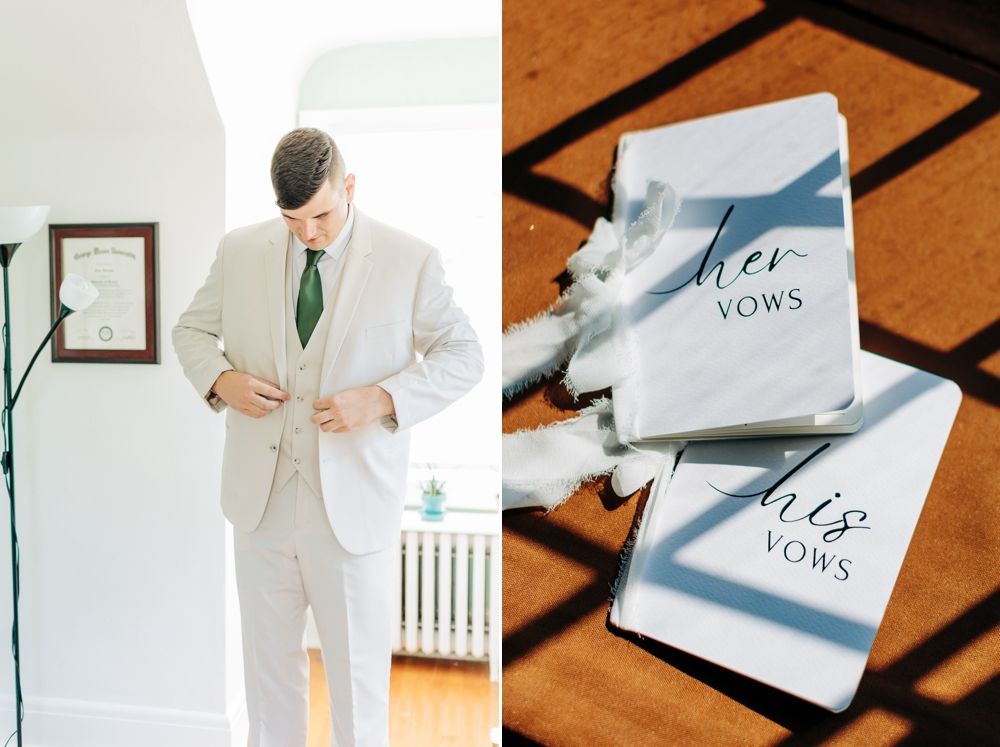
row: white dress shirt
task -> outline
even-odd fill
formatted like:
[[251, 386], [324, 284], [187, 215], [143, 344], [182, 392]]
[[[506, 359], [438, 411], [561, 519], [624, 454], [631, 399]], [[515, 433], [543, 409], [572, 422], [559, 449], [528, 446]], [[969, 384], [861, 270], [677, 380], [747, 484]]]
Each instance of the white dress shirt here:
[[[354, 223], [354, 213], [352, 205], [348, 204], [348, 217], [343, 227], [337, 237], [329, 246], [322, 250], [323, 254], [318, 261], [316, 266], [320, 273], [325, 307], [335, 286], [343, 265], [343, 256], [352, 236]], [[301, 277], [306, 267], [306, 252], [311, 250], [292, 233], [293, 267], [292, 280], [293, 306], [297, 318], [297, 304]]]

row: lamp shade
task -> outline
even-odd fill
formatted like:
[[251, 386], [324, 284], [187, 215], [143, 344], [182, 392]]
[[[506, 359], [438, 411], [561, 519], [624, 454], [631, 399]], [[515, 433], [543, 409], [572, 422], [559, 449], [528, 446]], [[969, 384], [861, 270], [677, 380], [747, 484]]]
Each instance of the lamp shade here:
[[50, 210], [49, 206], [30, 206], [28, 207], [0, 207], [0, 245], [19, 244], [26, 240], [39, 231], [46, 221]]
[[59, 294], [61, 303], [73, 312], [82, 311], [91, 305], [100, 293], [93, 285], [79, 275], [67, 274], [62, 282]]

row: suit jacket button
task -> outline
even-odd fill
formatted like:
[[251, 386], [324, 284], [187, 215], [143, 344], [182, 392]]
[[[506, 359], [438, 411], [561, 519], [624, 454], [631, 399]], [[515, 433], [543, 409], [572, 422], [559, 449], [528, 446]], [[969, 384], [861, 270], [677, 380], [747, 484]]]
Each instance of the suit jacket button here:
[[296, 400], [298, 402], [303, 402], [303, 398], [301, 397], [297, 397]]
[[306, 366], [305, 364], [301, 364], [299, 367], [299, 370], [305, 370]]
[[301, 428], [297, 427], [294, 430], [295, 434], [300, 434], [301, 432]]
[[296, 458], [293, 460], [296, 465], [298, 465], [301, 463], [301, 459], [300, 458]]
[[275, 445], [270, 445], [269, 448], [271, 452], [276, 452], [277, 450], [277, 446]]

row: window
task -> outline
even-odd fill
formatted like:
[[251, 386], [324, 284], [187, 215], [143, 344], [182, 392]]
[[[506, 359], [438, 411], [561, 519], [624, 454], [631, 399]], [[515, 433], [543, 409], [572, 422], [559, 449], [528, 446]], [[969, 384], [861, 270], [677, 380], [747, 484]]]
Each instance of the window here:
[[371, 216], [425, 240], [440, 250], [456, 300], [470, 317], [483, 345], [486, 364], [485, 378], [472, 392], [436, 417], [414, 428], [411, 451], [411, 489], [407, 504], [420, 499], [415, 481], [426, 477], [428, 465], [436, 465], [437, 476], [451, 481], [448, 509], [497, 508], [500, 414], [497, 398], [500, 388], [499, 332], [500, 326], [500, 174], [499, 44], [496, 38], [379, 44], [335, 50], [316, 61], [304, 79], [300, 96], [299, 125], [323, 128], [334, 137], [357, 181], [355, 198], [359, 207]]

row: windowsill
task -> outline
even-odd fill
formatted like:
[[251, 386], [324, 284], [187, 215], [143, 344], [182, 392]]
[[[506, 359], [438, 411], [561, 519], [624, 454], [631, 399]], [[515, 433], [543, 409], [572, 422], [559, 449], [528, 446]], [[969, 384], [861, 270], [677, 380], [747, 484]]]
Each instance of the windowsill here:
[[442, 521], [426, 521], [420, 517], [419, 510], [408, 508], [403, 512], [402, 532], [426, 532], [456, 534], [481, 535], [493, 536], [499, 534], [498, 512], [468, 511], [447, 511]]
[[404, 506], [408, 511], [422, 508], [422, 494], [421, 483], [428, 481], [432, 475], [439, 481], [444, 481], [445, 508], [448, 513], [462, 513], [495, 514], [499, 512], [499, 475], [496, 468], [471, 465], [451, 465], [435, 466], [432, 470], [422, 464], [411, 464], [408, 476]]

